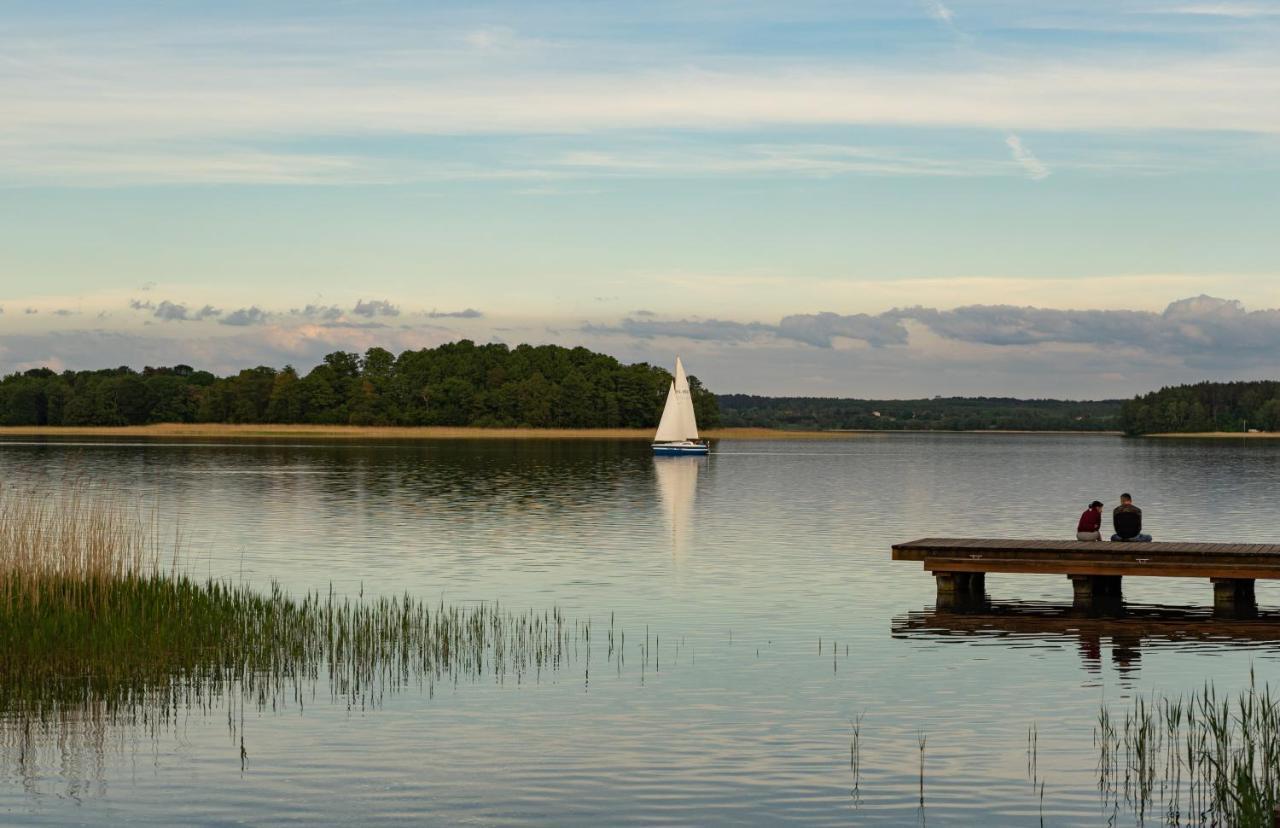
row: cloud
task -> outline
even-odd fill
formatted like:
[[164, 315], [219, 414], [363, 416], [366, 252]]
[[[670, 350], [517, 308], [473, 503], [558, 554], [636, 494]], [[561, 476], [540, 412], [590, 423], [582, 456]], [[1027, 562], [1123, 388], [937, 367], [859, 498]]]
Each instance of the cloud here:
[[1158, 13], [1203, 16], [1211, 16], [1247, 19], [1280, 16], [1280, 8], [1256, 3], [1200, 3], [1161, 8], [1154, 11]]
[[433, 310], [426, 315], [430, 318], [451, 318], [474, 319], [482, 318], [484, 313], [472, 308], [467, 308], [461, 311], [441, 312]]
[[240, 308], [228, 314], [220, 320], [220, 324], [235, 326], [245, 326], [265, 324], [271, 317], [269, 313], [256, 306], [246, 308]]
[[[1212, 48], [1159, 47], [1144, 38], [1141, 61], [1128, 48], [1017, 48], [954, 59], [911, 52], [898, 61], [872, 50], [738, 49], [700, 49], [702, 42], [595, 43], [589, 56], [564, 47], [553, 60], [541, 49], [512, 49], [509, 29], [452, 30], [431, 43], [416, 26], [398, 32], [319, 21], [306, 27], [230, 26], [193, 34], [163, 20], [142, 29], [111, 20], [77, 29], [19, 23], [4, 33], [0, 83], [6, 89], [4, 153], [0, 153], [0, 181], [93, 184], [196, 182], [322, 183], [388, 181], [453, 174], [535, 178], [550, 172], [536, 168], [502, 169], [460, 154], [458, 170], [381, 149], [376, 139], [413, 136], [647, 134], [660, 130], [793, 129], [857, 126], [1047, 130], [1213, 130], [1280, 134], [1280, 108], [1274, 107], [1280, 64], [1273, 50], [1215, 42]], [[1270, 3], [1174, 4], [1171, 12], [1257, 18], [1269, 13]], [[958, 16], [942, 0], [921, 0], [932, 18], [953, 27]], [[315, 151], [343, 136], [358, 136], [333, 153]], [[256, 49], [267, 31], [279, 37], [278, 50]]]
[[395, 351], [434, 346], [457, 337], [430, 327], [411, 330], [346, 327], [334, 328], [316, 324], [280, 325], [269, 324], [241, 329], [231, 336], [226, 328], [221, 335], [197, 336], [152, 336], [100, 329], [21, 334], [0, 334], [0, 348], [5, 366], [36, 367], [44, 365], [80, 370], [127, 365], [139, 369], [147, 365], [171, 365], [183, 363], [224, 375], [233, 374], [252, 364], [280, 367], [290, 363], [305, 371], [320, 362], [325, 354], [339, 350], [361, 352], [377, 345]]
[[951, 25], [954, 19], [954, 12], [948, 7], [938, 0], [925, 0], [925, 6], [931, 17], [940, 22]]
[[690, 147], [629, 149], [625, 151], [579, 150], [564, 153], [550, 162], [556, 167], [573, 174], [615, 177], [643, 177], [658, 174], [702, 177], [731, 175], [772, 176], [782, 175], [820, 178], [844, 175], [969, 176], [1002, 174], [999, 168], [980, 159], [930, 157], [920, 153], [909, 153], [897, 148], [824, 143], [754, 144], [714, 150]]
[[[220, 316], [222, 311], [210, 305], [206, 305], [195, 311], [190, 310], [187, 305], [165, 300], [154, 306], [153, 317], [165, 321], [200, 321], [208, 318]], [[153, 309], [150, 302], [143, 303], [133, 300], [129, 305], [135, 309]]]
[[1220, 366], [1233, 364], [1270, 365], [1280, 348], [1280, 309], [1248, 310], [1240, 302], [1203, 295], [1171, 302], [1163, 312], [1127, 310], [1082, 310], [994, 305], [969, 305], [946, 310], [924, 307], [897, 308], [877, 314], [843, 315], [831, 312], [789, 315], [775, 325], [721, 320], [626, 318], [616, 326], [584, 325], [579, 331], [590, 335], [627, 336], [643, 339], [671, 338], [732, 344], [772, 342], [793, 342], [821, 349], [830, 349], [838, 338], [861, 341], [874, 348], [915, 347], [909, 323], [940, 341], [1007, 350], [1063, 346], [1143, 352], [1155, 358], [1173, 358], [1195, 366]]
[[293, 315], [311, 319], [317, 319], [331, 321], [339, 319], [344, 315], [344, 311], [337, 306], [331, 305], [318, 305], [308, 304], [301, 310], [293, 309], [289, 312]]
[[[24, 309], [24, 314], [29, 315], [34, 315], [39, 313], [38, 309], [32, 307], [28, 307]], [[3, 309], [0, 309], [0, 312], [3, 312]]]
[[828, 312], [814, 314], [798, 314], [785, 317], [776, 325], [754, 322], [747, 323], [716, 319], [659, 320], [652, 313], [624, 318], [618, 325], [585, 325], [581, 330], [586, 333], [624, 335], [646, 339], [664, 337], [731, 343], [746, 343], [772, 337], [829, 349], [837, 338], [861, 340], [874, 347], [906, 344], [909, 334], [900, 319], [891, 313], [872, 316], [865, 314], [844, 315]]
[[1020, 137], [1014, 134], [1009, 134], [1005, 140], [1006, 145], [1010, 148], [1014, 161], [1018, 163], [1032, 180], [1042, 180], [1051, 174], [1050, 170], [1025, 146]]
[[157, 318], [167, 321], [184, 321], [188, 320], [188, 309], [185, 305], [173, 303], [165, 299], [157, 306], [153, 315]]
[[78, 312], [70, 309], [60, 308], [52, 311], [53, 316], [66, 317], [77, 315]]
[[367, 302], [359, 299], [352, 312], [359, 316], [369, 317], [380, 316], [397, 316], [401, 313], [398, 307], [385, 300], [371, 300]]
[[1171, 302], [1163, 312], [1116, 310], [1084, 311], [1026, 307], [974, 305], [947, 311], [912, 309], [899, 313], [922, 322], [933, 332], [949, 340], [1007, 347], [1052, 344], [1077, 344], [1102, 348], [1132, 348], [1155, 355], [1179, 357], [1193, 364], [1209, 365], [1241, 360], [1264, 365], [1280, 347], [1280, 309], [1247, 310], [1240, 302], [1203, 295]]
[[616, 325], [585, 325], [580, 329], [582, 333], [597, 334], [620, 334], [645, 339], [659, 337], [680, 338], [694, 340], [726, 342], [747, 342], [773, 333], [776, 327], [756, 322], [746, 323], [714, 319], [702, 320], [675, 320], [639, 319], [627, 317]]
[[890, 314], [884, 314], [873, 316], [865, 314], [844, 315], [828, 312], [813, 314], [801, 314], [784, 317], [775, 330], [777, 336], [820, 347], [831, 347], [836, 337], [863, 341], [874, 347], [907, 344], [909, 334], [901, 321]]
[[[1274, 375], [1280, 346], [1280, 309], [1250, 309], [1239, 301], [1202, 295], [1171, 302], [1162, 310], [1088, 310], [1050, 307], [972, 304], [949, 308], [916, 306], [853, 314], [824, 311], [784, 316], [775, 322], [631, 315], [618, 322], [553, 330], [524, 328], [502, 333], [506, 341], [588, 346], [624, 359], [664, 363], [677, 350], [716, 391], [872, 397], [978, 393], [1071, 397], [1124, 396], [1170, 383]], [[427, 324], [422, 315], [410, 314], [392, 327], [365, 317], [323, 319], [325, 306], [314, 306], [312, 316], [280, 314], [240, 327], [155, 325], [142, 331], [78, 330], [23, 334], [0, 332], [0, 350], [6, 367], [47, 364], [79, 369], [125, 364], [136, 367], [183, 362], [226, 374], [254, 364], [309, 366], [333, 350], [362, 351], [377, 345], [395, 351], [453, 341], [459, 333]], [[500, 328], [469, 332], [482, 342]], [[254, 316], [250, 306], [220, 317]], [[841, 346], [850, 341], [865, 345], [852, 350]]]

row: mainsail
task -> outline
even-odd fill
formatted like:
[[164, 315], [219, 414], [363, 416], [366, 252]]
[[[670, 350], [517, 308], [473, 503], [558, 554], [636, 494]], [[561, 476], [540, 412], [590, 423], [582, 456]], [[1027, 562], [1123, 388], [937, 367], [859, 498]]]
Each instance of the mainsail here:
[[654, 441], [659, 442], [674, 442], [699, 439], [689, 384], [680, 359], [676, 357], [675, 378], [671, 385]]

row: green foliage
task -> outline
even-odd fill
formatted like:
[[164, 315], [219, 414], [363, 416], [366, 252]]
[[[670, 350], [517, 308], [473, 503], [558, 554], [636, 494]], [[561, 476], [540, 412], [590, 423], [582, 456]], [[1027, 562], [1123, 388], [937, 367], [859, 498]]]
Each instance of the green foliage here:
[[[362, 355], [336, 351], [303, 377], [290, 366], [280, 370], [260, 365], [223, 378], [183, 365], [134, 371], [128, 368], [57, 373], [42, 367], [0, 379], [0, 425], [136, 425], [165, 422], [257, 423], [595, 428], [613, 427], [646, 428], [656, 426], [672, 376], [666, 370], [643, 363], [624, 366], [614, 358], [579, 347], [481, 345], [465, 340], [396, 355], [375, 347]], [[720, 424], [716, 397], [694, 377], [689, 377], [699, 424], [710, 429]]]
[[1264, 431], [1280, 431], [1280, 382], [1273, 381], [1209, 382], [1165, 388], [1133, 399], [1124, 403], [1121, 417], [1123, 430], [1130, 435], [1156, 433], [1240, 432], [1255, 428]]
[[721, 395], [717, 397], [725, 427], [755, 427], [793, 429], [954, 430], [1113, 430], [1119, 428], [1120, 401], [1021, 400], [1008, 398], [941, 398], [909, 400], [871, 400], [828, 398], [775, 398], [744, 395]]

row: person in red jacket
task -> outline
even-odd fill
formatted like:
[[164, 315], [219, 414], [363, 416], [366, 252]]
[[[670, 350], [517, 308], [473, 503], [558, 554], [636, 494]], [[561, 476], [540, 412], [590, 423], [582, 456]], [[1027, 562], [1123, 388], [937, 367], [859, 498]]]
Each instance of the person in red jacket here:
[[1077, 541], [1101, 541], [1100, 531], [1103, 507], [1103, 503], [1095, 499], [1082, 514], [1077, 527]]

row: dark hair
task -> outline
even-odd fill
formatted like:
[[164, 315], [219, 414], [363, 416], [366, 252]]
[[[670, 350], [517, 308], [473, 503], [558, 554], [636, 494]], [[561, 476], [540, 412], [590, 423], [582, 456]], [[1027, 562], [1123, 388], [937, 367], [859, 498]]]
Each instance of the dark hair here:
[[1090, 503], [1089, 508], [1093, 508], [1100, 507], [1104, 505], [1101, 501], [1095, 500]]
[[1122, 494], [1121, 493], [1120, 498], [1123, 500], [1132, 500], [1131, 494], [1127, 493], [1127, 492]]

